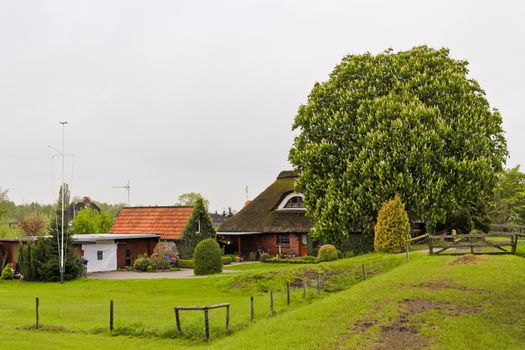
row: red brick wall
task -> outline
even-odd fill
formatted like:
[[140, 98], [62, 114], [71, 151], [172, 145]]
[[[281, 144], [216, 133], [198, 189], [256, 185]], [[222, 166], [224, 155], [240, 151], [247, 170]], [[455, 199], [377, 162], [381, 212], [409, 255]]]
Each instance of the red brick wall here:
[[[263, 248], [263, 250], [268, 252], [271, 256], [279, 254], [279, 248], [277, 242], [277, 234], [261, 234], [259, 235], [249, 235], [241, 236], [241, 251], [243, 258], [247, 259], [254, 258], [255, 254], [259, 248]], [[301, 234], [290, 233], [289, 236], [290, 245], [286, 246], [281, 246], [281, 254], [290, 255], [300, 256], [300, 246]]]

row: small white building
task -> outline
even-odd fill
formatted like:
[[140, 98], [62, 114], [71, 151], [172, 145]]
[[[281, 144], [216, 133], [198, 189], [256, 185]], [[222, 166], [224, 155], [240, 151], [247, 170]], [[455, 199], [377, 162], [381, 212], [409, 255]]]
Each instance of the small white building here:
[[154, 248], [160, 237], [158, 234], [82, 234], [72, 236], [73, 244], [80, 248], [79, 256], [87, 259], [87, 273], [93, 272], [112, 271], [130, 266], [139, 255], [144, 254], [151, 255]]

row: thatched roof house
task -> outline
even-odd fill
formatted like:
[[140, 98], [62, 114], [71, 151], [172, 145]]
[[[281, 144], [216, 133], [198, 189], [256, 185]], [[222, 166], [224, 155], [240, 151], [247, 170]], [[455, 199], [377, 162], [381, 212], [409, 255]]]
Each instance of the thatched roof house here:
[[220, 226], [217, 234], [226, 239], [230, 246], [230, 250], [248, 258], [254, 259], [257, 251], [261, 249], [273, 255], [278, 254], [301, 256], [306, 254], [306, 238], [312, 227], [312, 221], [305, 216], [304, 195], [294, 190], [295, 182], [298, 176], [294, 171], [282, 171], [273, 183], [240, 211]]

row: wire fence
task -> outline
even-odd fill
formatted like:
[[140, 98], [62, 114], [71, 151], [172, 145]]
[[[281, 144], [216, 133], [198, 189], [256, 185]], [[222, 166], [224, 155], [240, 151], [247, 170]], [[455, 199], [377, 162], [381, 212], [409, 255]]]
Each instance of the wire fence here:
[[297, 306], [305, 304], [334, 290], [334, 286], [341, 283], [340, 279], [362, 281], [382, 269], [378, 266], [362, 264], [335, 272], [324, 270], [316, 271], [304, 269], [303, 275], [289, 280], [284, 284], [275, 285], [274, 288], [243, 296], [238, 295], [228, 300], [217, 301], [217, 295], [210, 298], [211, 303], [202, 305], [168, 305], [151, 310], [151, 304], [143, 304], [138, 300], [128, 299], [120, 300], [116, 298], [104, 301], [84, 299], [77, 304], [69, 305], [48, 295], [34, 298], [34, 322], [29, 326], [18, 328], [34, 328], [45, 330], [147, 337], [180, 338], [199, 340], [223, 337], [246, 327], [252, 323], [277, 315]]

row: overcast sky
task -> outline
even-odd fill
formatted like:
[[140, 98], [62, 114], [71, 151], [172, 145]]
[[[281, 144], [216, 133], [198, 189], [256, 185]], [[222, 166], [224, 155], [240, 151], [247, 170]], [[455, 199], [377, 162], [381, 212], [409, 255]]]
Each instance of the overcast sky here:
[[58, 121], [66, 120], [66, 153], [75, 153], [74, 165], [66, 162], [66, 181], [70, 182], [73, 169], [72, 194], [109, 202], [126, 202], [125, 190], [111, 188], [131, 180], [132, 205], [173, 205], [181, 192], [200, 192], [210, 200], [212, 211], [230, 206], [239, 210], [245, 199], [245, 185], [252, 198], [270, 184], [280, 171], [291, 167], [287, 159], [293, 136], [291, 125], [299, 105], [304, 103], [314, 83], [324, 80], [345, 54], [369, 52], [376, 53], [390, 47], [397, 51], [424, 44], [437, 48], [449, 47], [453, 57], [470, 61], [471, 77], [480, 81], [492, 106], [501, 110], [511, 155], [507, 165], [525, 164], [525, 120], [525, 5], [520, 1], [246, 1], [130, 1], [44, 1], [0, 0], [0, 187], [9, 189], [10, 198], [18, 203], [35, 201], [50, 203], [58, 196], [59, 160], [50, 160], [48, 145], [61, 149], [61, 128]]

